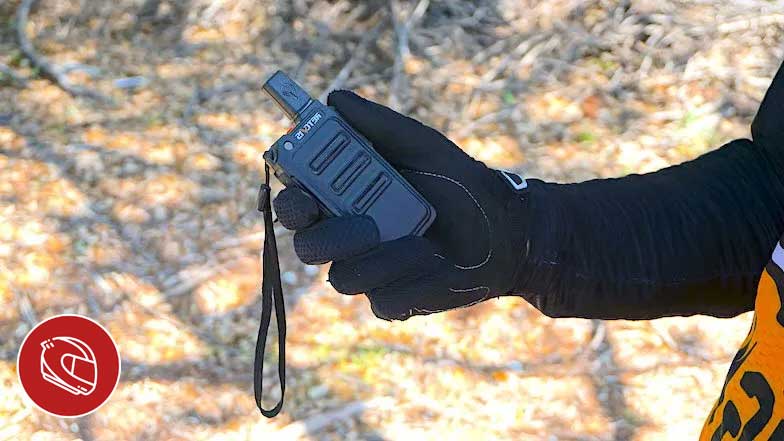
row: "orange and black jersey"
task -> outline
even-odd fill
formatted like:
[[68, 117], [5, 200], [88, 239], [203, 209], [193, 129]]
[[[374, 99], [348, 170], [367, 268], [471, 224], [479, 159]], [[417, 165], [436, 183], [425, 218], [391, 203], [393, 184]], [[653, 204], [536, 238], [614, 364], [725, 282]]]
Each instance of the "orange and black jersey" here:
[[700, 440], [705, 441], [750, 440], [784, 440], [784, 307], [784, 249], [780, 241], [774, 250], [772, 257], [761, 276], [757, 293], [754, 319], [749, 334], [732, 362], [720, 397], [708, 416]]

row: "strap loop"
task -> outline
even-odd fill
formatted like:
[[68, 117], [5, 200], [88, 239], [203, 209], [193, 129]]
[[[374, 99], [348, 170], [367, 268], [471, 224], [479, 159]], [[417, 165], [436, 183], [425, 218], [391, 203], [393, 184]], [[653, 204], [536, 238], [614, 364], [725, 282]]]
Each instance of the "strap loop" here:
[[[262, 415], [268, 418], [276, 416], [282, 408], [285, 394], [285, 349], [286, 327], [285, 308], [280, 273], [278, 254], [274, 230], [270, 198], [269, 169], [265, 163], [265, 182], [260, 186], [258, 198], [258, 208], [263, 214], [265, 232], [262, 259], [262, 307], [260, 325], [255, 349], [254, 366], [254, 387], [255, 401]], [[271, 319], [273, 303], [275, 311], [278, 334], [278, 374], [281, 392], [280, 399], [272, 409], [265, 409], [262, 404], [262, 391], [264, 355], [267, 335]]]

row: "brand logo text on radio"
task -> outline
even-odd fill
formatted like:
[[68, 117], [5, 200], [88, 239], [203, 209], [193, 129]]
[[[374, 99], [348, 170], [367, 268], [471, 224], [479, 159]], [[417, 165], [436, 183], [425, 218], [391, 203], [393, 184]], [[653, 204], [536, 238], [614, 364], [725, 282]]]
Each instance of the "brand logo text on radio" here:
[[320, 112], [315, 114], [296, 132], [295, 137], [298, 140], [300, 140], [313, 128], [314, 124], [320, 120], [322, 116]]

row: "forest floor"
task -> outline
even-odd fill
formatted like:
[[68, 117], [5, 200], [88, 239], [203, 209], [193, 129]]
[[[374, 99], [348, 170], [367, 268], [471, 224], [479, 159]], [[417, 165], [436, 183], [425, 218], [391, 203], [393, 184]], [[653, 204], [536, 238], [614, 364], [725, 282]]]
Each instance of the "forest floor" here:
[[[784, 54], [784, 6], [781, 2], [486, 0], [476, 2], [424, 1], [275, 0], [163, 1], [155, 11], [148, 1], [39, 1], [24, 28], [35, 48], [87, 95], [68, 94], [28, 60], [17, 44], [16, 0], [0, 2], [0, 414], [0, 440], [233, 439], [401, 440], [405, 439], [694, 440], [721, 387], [729, 362], [749, 329], [751, 314], [725, 320], [703, 317], [608, 322], [547, 318], [518, 298], [508, 298], [457, 311], [392, 324], [374, 319], [363, 296], [339, 296], [327, 285], [325, 267], [305, 267], [293, 257], [288, 232], [278, 231], [288, 315], [288, 390], [284, 412], [272, 421], [259, 416], [252, 398], [252, 363], [260, 309], [258, 254], [263, 238], [255, 206], [264, 150], [284, 131], [288, 123], [259, 86], [275, 69], [285, 69], [317, 97], [334, 88], [347, 88], [412, 115], [440, 130], [481, 161], [534, 177], [565, 182], [651, 171], [692, 158], [735, 138], [749, 136], [749, 122]], [[106, 326], [119, 344], [124, 366], [119, 386], [108, 402], [94, 414], [73, 420], [57, 419], [34, 408], [20, 390], [15, 369], [18, 347], [31, 326], [48, 316], [65, 312], [87, 314]], [[266, 396], [276, 397], [275, 372], [265, 372]]]

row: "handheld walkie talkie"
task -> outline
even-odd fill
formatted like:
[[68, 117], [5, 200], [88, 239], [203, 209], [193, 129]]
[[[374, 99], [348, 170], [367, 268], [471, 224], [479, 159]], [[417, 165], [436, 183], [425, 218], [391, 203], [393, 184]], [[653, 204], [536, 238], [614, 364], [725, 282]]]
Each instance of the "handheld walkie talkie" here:
[[276, 175], [286, 186], [295, 185], [313, 196], [326, 214], [335, 216], [350, 215], [368, 215], [376, 222], [382, 242], [409, 235], [422, 235], [437, 216], [434, 208], [390, 165], [374, 150], [370, 142], [349, 125], [335, 110], [313, 99], [301, 88], [281, 71], [277, 71], [262, 87], [273, 98], [294, 123], [293, 128], [274, 143], [263, 156]]
[[[259, 197], [259, 210], [264, 213], [265, 239], [263, 254], [262, 313], [254, 364], [254, 390], [257, 405], [264, 416], [273, 417], [281, 410], [285, 388], [285, 314], [270, 204], [269, 167], [284, 185], [297, 187], [311, 195], [326, 216], [366, 215], [373, 219], [378, 229], [380, 241], [387, 241], [411, 235], [422, 235], [433, 222], [436, 215], [434, 208], [389, 164], [375, 151], [368, 140], [349, 125], [338, 112], [312, 98], [298, 85], [280, 70], [266, 81], [263, 87], [293, 122], [293, 127], [264, 153], [266, 182], [261, 187]], [[273, 409], [264, 409], [261, 402], [263, 358], [267, 332], [271, 317], [273, 299], [277, 318], [278, 336], [278, 372], [281, 389], [280, 399]]]

